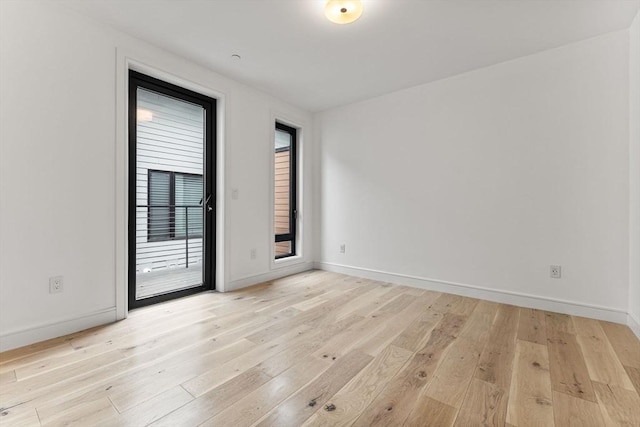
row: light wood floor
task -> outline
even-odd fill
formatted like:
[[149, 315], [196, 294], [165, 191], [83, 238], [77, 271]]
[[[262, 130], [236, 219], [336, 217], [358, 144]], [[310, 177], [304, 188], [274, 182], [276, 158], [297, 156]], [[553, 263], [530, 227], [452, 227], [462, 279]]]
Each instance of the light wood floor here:
[[505, 426], [573, 426], [640, 425], [640, 342], [626, 326], [393, 285], [325, 272], [313, 271], [229, 294], [208, 293], [134, 311], [126, 321], [0, 354], [0, 425], [246, 426], [355, 425], [465, 426], [488, 425]]

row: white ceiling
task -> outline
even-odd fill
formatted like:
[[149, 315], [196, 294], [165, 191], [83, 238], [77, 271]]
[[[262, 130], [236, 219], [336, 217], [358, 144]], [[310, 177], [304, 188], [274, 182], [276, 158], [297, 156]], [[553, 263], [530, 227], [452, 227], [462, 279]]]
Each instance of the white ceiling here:
[[[63, 4], [134, 36], [311, 111], [318, 111], [428, 82], [609, 32], [628, 28], [638, 9], [639, 0], [365, 0], [365, 11], [360, 20], [346, 26], [330, 23], [323, 15], [324, 0], [109, 0], [61, 0]], [[239, 62], [230, 58], [235, 52], [243, 57]]]

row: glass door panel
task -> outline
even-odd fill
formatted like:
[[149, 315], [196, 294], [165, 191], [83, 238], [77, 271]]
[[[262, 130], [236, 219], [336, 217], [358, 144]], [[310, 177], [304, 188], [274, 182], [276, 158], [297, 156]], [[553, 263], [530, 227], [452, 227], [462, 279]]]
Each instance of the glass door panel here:
[[130, 127], [131, 161], [130, 187], [135, 193], [129, 208], [135, 210], [134, 236], [130, 236], [130, 255], [134, 255], [130, 267], [130, 306], [138, 306], [182, 295], [187, 291], [209, 288], [205, 271], [207, 257], [205, 240], [208, 236], [205, 230], [214, 224], [206, 224], [211, 212], [210, 197], [213, 188], [207, 188], [207, 175], [212, 173], [212, 165], [207, 165], [207, 150], [213, 149], [207, 140], [212, 134], [209, 106], [192, 97], [187, 90], [132, 72], [130, 98], [130, 106], [135, 112], [134, 125]]

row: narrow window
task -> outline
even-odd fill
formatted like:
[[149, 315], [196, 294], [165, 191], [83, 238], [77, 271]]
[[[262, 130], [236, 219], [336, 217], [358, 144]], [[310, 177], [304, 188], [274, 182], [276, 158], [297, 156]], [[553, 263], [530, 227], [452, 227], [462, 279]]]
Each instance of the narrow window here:
[[203, 214], [202, 205], [203, 183], [202, 175], [198, 175], [167, 171], [149, 170], [148, 175], [148, 241], [159, 241], [195, 238], [201, 238], [203, 234]]
[[275, 258], [278, 259], [296, 255], [296, 226], [297, 218], [296, 189], [297, 185], [296, 160], [297, 130], [293, 128], [276, 122], [275, 131], [275, 152], [274, 159], [275, 165], [274, 218], [275, 240]]

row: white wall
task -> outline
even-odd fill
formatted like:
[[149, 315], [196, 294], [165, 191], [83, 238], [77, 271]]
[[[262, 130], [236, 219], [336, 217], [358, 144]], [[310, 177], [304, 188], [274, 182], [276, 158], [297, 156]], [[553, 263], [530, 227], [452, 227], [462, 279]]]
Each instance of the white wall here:
[[630, 217], [629, 284], [629, 324], [640, 337], [640, 11], [636, 16], [629, 31], [630, 41], [629, 51], [630, 63], [630, 91], [629, 114], [630, 120], [629, 133], [630, 149], [629, 154], [630, 176]]
[[[465, 294], [624, 321], [628, 306], [628, 204], [629, 180], [628, 141], [628, 34], [621, 31], [344, 107], [327, 111], [315, 117], [322, 163], [320, 177], [321, 240], [320, 263], [324, 268], [432, 287]], [[549, 265], [562, 265], [561, 280], [549, 278]], [[346, 243], [346, 253], [339, 254], [339, 244]]]
[[[218, 207], [224, 207], [224, 246], [223, 280], [218, 286], [227, 290], [308, 267], [313, 259], [311, 239], [304, 236], [303, 256], [290, 268], [275, 270], [269, 255], [273, 238], [270, 220], [270, 178], [273, 144], [273, 116], [283, 116], [303, 127], [303, 135], [311, 135], [311, 116], [304, 111], [96, 23], [50, 4], [1, 1], [0, 6], [0, 227], [0, 349], [6, 349], [113, 320], [123, 292], [120, 272], [125, 253], [118, 241], [127, 231], [123, 222], [126, 199], [123, 193], [126, 165], [121, 154], [126, 151], [122, 118], [124, 114], [123, 56], [177, 79], [224, 95], [223, 134], [225, 187], [218, 193]], [[311, 138], [305, 138], [304, 181], [304, 191], [311, 190]], [[48, 277], [64, 274], [65, 290], [60, 294], [48, 294]], [[312, 227], [311, 199], [307, 197], [300, 211], [308, 232]], [[239, 189], [239, 199], [230, 200], [229, 188]], [[250, 248], [257, 248], [257, 260], [250, 260]]]

